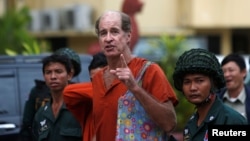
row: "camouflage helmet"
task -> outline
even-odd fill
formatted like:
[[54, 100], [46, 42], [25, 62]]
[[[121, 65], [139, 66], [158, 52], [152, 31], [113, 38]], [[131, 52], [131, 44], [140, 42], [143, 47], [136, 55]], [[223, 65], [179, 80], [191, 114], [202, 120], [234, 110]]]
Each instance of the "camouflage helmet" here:
[[177, 90], [182, 91], [182, 84], [184, 76], [189, 73], [201, 73], [209, 76], [213, 79], [215, 88], [219, 89], [225, 86], [225, 82], [223, 72], [221, 68], [220, 64], [218, 60], [214, 54], [204, 49], [200, 49], [195, 48], [197, 49], [192, 49], [188, 51], [185, 51], [179, 58], [176, 63], [176, 66], [173, 75], [174, 85]]
[[69, 57], [72, 62], [72, 64], [74, 68], [75, 73], [74, 74], [73, 76], [75, 77], [76, 76], [81, 72], [81, 63], [79, 55], [73, 50], [69, 48], [61, 48], [57, 50], [56, 49], [55, 54], [61, 55], [65, 55]]

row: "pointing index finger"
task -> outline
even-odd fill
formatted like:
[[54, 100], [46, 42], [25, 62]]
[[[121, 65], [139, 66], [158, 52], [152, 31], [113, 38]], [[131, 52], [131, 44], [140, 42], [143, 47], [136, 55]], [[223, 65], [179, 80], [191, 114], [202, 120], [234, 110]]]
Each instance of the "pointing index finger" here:
[[123, 54], [121, 54], [120, 57], [121, 62], [122, 66], [122, 68], [127, 68], [126, 60], [125, 59]]

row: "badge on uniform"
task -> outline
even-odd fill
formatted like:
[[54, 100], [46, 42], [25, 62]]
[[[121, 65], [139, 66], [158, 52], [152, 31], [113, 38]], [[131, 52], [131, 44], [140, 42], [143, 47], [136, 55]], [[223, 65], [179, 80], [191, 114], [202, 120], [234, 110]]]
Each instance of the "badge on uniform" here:
[[184, 141], [189, 141], [190, 139], [190, 134], [188, 129], [185, 129], [184, 132]]
[[40, 121], [40, 126], [41, 126], [39, 131], [42, 132], [48, 129], [48, 127], [46, 123], [46, 119], [42, 120], [44, 121]]

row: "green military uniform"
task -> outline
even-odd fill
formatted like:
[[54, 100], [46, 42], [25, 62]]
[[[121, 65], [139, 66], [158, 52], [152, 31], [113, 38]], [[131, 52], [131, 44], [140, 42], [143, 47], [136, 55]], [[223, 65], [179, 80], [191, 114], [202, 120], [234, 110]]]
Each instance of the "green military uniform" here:
[[35, 114], [40, 107], [45, 105], [50, 99], [51, 96], [50, 95], [49, 89], [43, 80], [35, 80], [35, 86], [31, 89], [28, 100], [26, 101], [24, 109], [23, 119], [22, 126], [20, 132], [20, 140], [23, 141], [32, 141], [32, 132], [31, 130], [33, 119], [35, 115]]
[[205, 119], [201, 124], [199, 127], [197, 127], [198, 115], [196, 112], [193, 116], [192, 115], [186, 126], [183, 132], [184, 137], [184, 141], [203, 141], [208, 140], [208, 125], [240, 125], [247, 124], [247, 120], [239, 113], [231, 108], [222, 103], [222, 102], [217, 96], [216, 99], [213, 104]]
[[32, 129], [34, 133], [35, 139], [35, 140], [40, 141], [82, 141], [82, 130], [80, 124], [74, 117], [66, 107], [64, 103], [60, 110], [57, 117], [55, 118], [53, 113], [52, 110], [52, 103], [48, 102], [45, 106], [40, 108], [35, 115]]
[[[40, 107], [45, 105], [50, 99], [50, 91], [49, 89], [43, 80], [35, 80], [35, 86], [31, 89], [28, 100], [27, 100], [25, 104], [23, 117], [19, 140], [22, 141], [32, 141], [32, 134], [33, 134], [31, 130], [32, 126], [32, 124], [35, 114]], [[60, 55], [65, 55], [69, 57], [72, 62], [74, 70], [75, 70], [74, 75], [74, 77], [78, 75], [81, 71], [81, 63], [79, 55], [74, 51], [69, 48], [59, 48], [55, 53], [55, 54]]]

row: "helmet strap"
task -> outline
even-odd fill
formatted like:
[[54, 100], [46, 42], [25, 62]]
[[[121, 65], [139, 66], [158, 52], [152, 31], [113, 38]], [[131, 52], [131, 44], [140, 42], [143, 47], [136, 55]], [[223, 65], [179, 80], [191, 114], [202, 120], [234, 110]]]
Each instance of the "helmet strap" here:
[[207, 96], [205, 100], [198, 104], [196, 104], [196, 108], [198, 108], [207, 104], [210, 103], [211, 100], [214, 95], [214, 93], [210, 92], [208, 96]]

